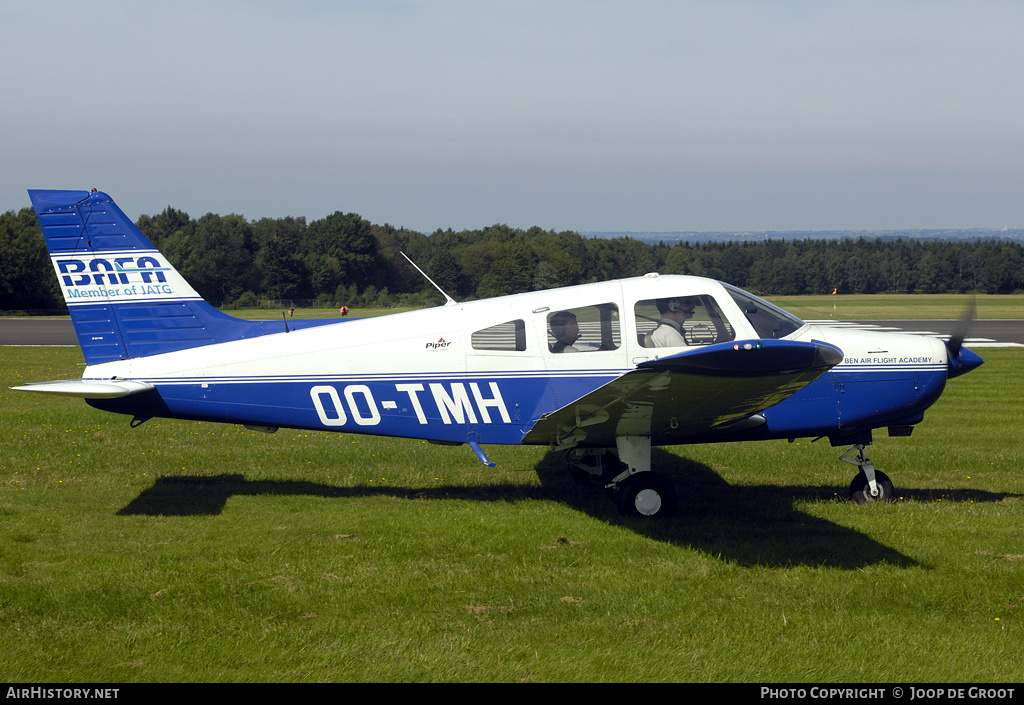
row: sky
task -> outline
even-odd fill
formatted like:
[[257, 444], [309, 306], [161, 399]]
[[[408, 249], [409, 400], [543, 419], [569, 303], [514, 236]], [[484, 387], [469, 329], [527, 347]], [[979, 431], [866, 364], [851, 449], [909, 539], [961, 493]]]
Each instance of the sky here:
[[126, 2], [36, 0], [0, 3], [0, 212], [28, 207], [27, 188], [98, 189], [111, 195], [130, 217], [158, 213], [169, 205], [198, 217], [208, 212], [259, 217], [305, 216], [309, 221], [339, 211], [424, 232], [481, 228], [493, 224], [581, 231], [851, 230], [1024, 227], [1024, 1], [761, 1], [443, 0]]

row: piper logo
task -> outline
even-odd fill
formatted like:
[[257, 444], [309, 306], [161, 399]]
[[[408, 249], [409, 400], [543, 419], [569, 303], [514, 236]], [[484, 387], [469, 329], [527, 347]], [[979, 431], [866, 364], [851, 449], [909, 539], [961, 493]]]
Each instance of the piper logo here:
[[447, 348], [451, 343], [451, 341], [447, 341], [442, 338], [435, 342], [430, 342], [426, 343], [425, 348], [428, 349], [435, 350]]

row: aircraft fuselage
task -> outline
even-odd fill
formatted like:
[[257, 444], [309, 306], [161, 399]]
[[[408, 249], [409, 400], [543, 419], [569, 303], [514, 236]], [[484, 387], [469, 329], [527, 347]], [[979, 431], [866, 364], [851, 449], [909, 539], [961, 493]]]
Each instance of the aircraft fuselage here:
[[[693, 277], [660, 276], [594, 284], [367, 319], [356, 319], [308, 329], [276, 334], [87, 367], [84, 378], [140, 380], [155, 385], [157, 393], [88, 401], [97, 408], [126, 414], [410, 437], [447, 442], [522, 443], [539, 419], [659, 357], [680, 351], [643, 347], [644, 319], [631, 315], [639, 302], [665, 296], [710, 296], [718, 305], [731, 342], [761, 338], [720, 283]], [[804, 324], [787, 337], [794, 341], [822, 341], [842, 349], [843, 361], [784, 400], [762, 410], [767, 422], [750, 429], [686, 424], [682, 411], [651, 437], [654, 445], [719, 440], [848, 435], [879, 426], [917, 423], [923, 411], [939, 397], [946, 381], [946, 349], [940, 340], [918, 336], [848, 331]], [[596, 304], [612, 311], [610, 349], [598, 349], [599, 333], [592, 333], [595, 349], [574, 354], [550, 352], [549, 313], [554, 310], [579, 310]], [[735, 380], [748, 388], [762, 378], [739, 374]], [[491, 329], [495, 343], [488, 345], [483, 334]], [[521, 349], [515, 349], [516, 321]], [[524, 442], [552, 443], [551, 437]], [[582, 325], [601, 326], [595, 319]]]

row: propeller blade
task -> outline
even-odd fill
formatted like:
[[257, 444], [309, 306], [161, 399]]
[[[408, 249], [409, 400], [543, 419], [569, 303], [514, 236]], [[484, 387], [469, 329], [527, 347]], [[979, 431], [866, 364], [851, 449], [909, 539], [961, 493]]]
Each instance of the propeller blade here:
[[976, 315], [977, 309], [976, 297], [972, 297], [968, 303], [963, 313], [946, 344], [951, 358], [958, 358], [963, 344], [973, 319]]
[[976, 297], [972, 297], [969, 302], [963, 314], [955, 326], [950, 338], [946, 343], [948, 354], [948, 367], [947, 378], [957, 377], [978, 367], [983, 363], [983, 359], [971, 351], [962, 347], [971, 323], [976, 314], [977, 308]]

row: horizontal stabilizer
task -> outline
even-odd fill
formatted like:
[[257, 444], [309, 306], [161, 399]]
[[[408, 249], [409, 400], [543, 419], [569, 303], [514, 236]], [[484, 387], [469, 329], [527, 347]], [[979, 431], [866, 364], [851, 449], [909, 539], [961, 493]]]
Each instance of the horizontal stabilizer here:
[[25, 391], [57, 395], [93, 399], [117, 398], [149, 391], [155, 389], [153, 385], [143, 382], [124, 380], [109, 381], [77, 379], [79, 380], [60, 380], [29, 384], [11, 388], [17, 391]]

